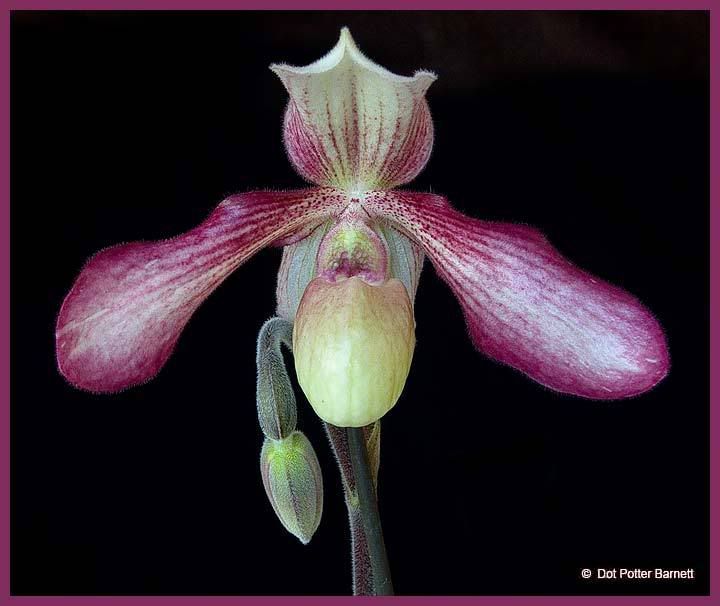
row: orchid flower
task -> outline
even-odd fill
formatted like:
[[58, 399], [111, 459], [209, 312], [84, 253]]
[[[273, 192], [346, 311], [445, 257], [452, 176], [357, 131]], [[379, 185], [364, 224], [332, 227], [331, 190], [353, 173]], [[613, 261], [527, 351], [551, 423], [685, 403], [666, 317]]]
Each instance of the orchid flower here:
[[[290, 96], [284, 119], [284, 142], [290, 162], [311, 187], [292, 191], [256, 191], [228, 197], [197, 227], [171, 240], [124, 244], [103, 250], [89, 260], [64, 301], [57, 321], [56, 344], [58, 367], [70, 383], [82, 389], [102, 393], [115, 392], [148, 381], [163, 367], [193, 312], [223, 280], [258, 251], [269, 246], [284, 247], [277, 283], [277, 316], [288, 324], [284, 341], [292, 347], [299, 384], [317, 415], [332, 427], [370, 427], [397, 404], [409, 372], [415, 344], [414, 300], [425, 255], [458, 299], [474, 346], [485, 356], [511, 366], [549, 389], [594, 400], [633, 397], [655, 386], [668, 373], [669, 357], [664, 334], [655, 317], [634, 296], [581, 270], [563, 257], [538, 230], [522, 225], [484, 221], [458, 213], [442, 195], [399, 190], [423, 169], [433, 148], [433, 126], [425, 94], [437, 76], [420, 70], [411, 77], [397, 76], [368, 59], [358, 49], [347, 29], [342, 30], [337, 45], [324, 57], [308, 66], [271, 65]], [[277, 440], [293, 434], [295, 417], [285, 428], [267, 429]]]

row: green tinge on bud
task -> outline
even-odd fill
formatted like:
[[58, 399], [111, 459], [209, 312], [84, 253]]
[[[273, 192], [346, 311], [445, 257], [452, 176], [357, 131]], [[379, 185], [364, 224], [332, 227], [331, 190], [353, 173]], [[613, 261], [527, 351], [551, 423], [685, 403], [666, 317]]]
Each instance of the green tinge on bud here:
[[306, 436], [297, 430], [287, 437], [281, 440], [265, 439], [261, 453], [260, 464], [263, 483], [267, 495], [274, 510], [284, 527], [304, 544], [309, 543], [321, 520], [323, 505], [323, 483], [321, 470], [315, 451]]
[[370, 285], [358, 276], [332, 283], [321, 277], [310, 282], [298, 308], [293, 334], [293, 347], [296, 371], [299, 383], [318, 416], [328, 423], [342, 427], [361, 427], [376, 421], [395, 405], [403, 389], [409, 370], [415, 343], [413, 310], [406, 289], [398, 279], [391, 279], [379, 285]]

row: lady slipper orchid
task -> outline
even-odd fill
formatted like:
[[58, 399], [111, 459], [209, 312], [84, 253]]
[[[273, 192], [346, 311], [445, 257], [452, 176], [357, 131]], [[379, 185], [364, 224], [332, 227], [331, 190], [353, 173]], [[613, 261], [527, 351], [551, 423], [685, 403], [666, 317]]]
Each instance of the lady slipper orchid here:
[[629, 397], [650, 389], [668, 373], [669, 359], [664, 333], [653, 315], [633, 296], [581, 270], [562, 257], [537, 230], [521, 225], [480, 221], [460, 214], [440, 195], [393, 189], [412, 180], [426, 164], [433, 144], [433, 127], [425, 95], [436, 76], [423, 70], [410, 77], [397, 76], [364, 57], [346, 29], [342, 30], [338, 44], [323, 58], [305, 67], [272, 66], [290, 95], [284, 122], [284, 140], [290, 162], [313, 187], [286, 192], [260, 191], [233, 195], [222, 202], [200, 226], [167, 241], [123, 244], [103, 250], [89, 260], [64, 301], [57, 322], [57, 359], [60, 371], [74, 386], [94, 392], [114, 392], [149, 380], [163, 367], [192, 313], [226, 277], [257, 252], [268, 246], [284, 246], [277, 287], [277, 315], [294, 324], [292, 339], [298, 381], [318, 416], [335, 426], [365, 426], [382, 417], [398, 400], [409, 370], [415, 344], [413, 302], [425, 254], [455, 294], [463, 310], [473, 343], [483, 354], [515, 368], [541, 384], [559, 392], [600, 400]]

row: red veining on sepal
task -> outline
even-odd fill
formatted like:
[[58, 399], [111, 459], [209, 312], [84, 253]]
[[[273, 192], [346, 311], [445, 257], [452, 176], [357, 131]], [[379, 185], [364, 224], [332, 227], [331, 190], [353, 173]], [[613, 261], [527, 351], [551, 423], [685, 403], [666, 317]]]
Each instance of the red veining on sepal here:
[[[347, 190], [389, 189], [410, 181], [421, 172], [429, 158], [433, 143], [433, 125], [427, 102], [422, 98], [417, 100], [413, 107], [399, 110], [407, 113], [409, 120], [397, 118], [390, 124], [384, 124], [383, 112], [357, 120], [360, 107], [349, 110], [354, 119], [338, 134], [327, 115], [322, 120], [328, 120], [326, 132], [321, 132], [317, 125], [317, 117], [311, 110], [304, 112], [309, 115], [305, 118], [293, 99], [287, 106], [284, 124], [284, 140], [289, 159], [300, 175], [309, 182]], [[371, 139], [368, 135], [369, 131], [375, 133]], [[340, 141], [346, 146], [341, 148]]]
[[639, 394], [656, 385], [669, 371], [669, 355], [663, 331], [654, 316], [632, 295], [579, 269], [559, 254], [537, 230], [520, 225], [486, 222], [467, 217], [453, 209], [442, 196], [408, 192], [373, 192], [364, 198], [363, 205], [372, 214], [384, 217], [423, 246], [439, 274], [450, 286], [461, 304], [474, 344], [487, 355], [515, 367], [542, 384], [559, 391], [596, 399], [614, 399]]
[[425, 95], [436, 76], [430, 72], [418, 71], [411, 77], [398, 76], [367, 59], [357, 48], [347, 29], [343, 29], [338, 43], [323, 59], [304, 67], [274, 65], [270, 68], [280, 77], [290, 96], [284, 120], [284, 139], [289, 159], [301, 175], [310, 182], [341, 189], [347, 192], [362, 192], [374, 189], [388, 189], [410, 181], [422, 170], [430, 155], [433, 142], [433, 126]]
[[95, 392], [113, 392], [150, 379], [159, 371], [171, 353], [182, 330], [194, 311], [231, 272], [257, 251], [281, 238], [286, 238], [312, 224], [317, 225], [342, 208], [346, 201], [330, 189], [310, 189], [287, 192], [253, 192], [231, 196], [221, 203], [202, 224], [182, 235], [166, 241], [123, 244], [103, 250], [89, 260], [64, 301], [57, 321], [56, 336], [57, 361], [62, 374], [75, 386]]

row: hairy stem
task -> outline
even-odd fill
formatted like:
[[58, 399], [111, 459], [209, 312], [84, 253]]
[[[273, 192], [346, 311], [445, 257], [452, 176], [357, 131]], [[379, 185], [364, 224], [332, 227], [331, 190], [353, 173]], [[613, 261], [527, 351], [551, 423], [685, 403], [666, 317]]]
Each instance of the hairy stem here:
[[362, 428], [347, 428], [348, 443], [353, 472], [355, 477], [355, 485], [371, 564], [374, 590], [375, 595], [393, 595], [393, 589], [378, 508], [368, 457], [364, 432]]

